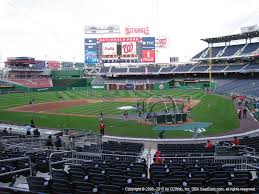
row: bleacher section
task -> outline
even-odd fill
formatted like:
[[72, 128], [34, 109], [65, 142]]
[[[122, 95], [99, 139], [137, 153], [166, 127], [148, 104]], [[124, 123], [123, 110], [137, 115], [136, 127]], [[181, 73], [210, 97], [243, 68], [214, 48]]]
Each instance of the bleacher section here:
[[243, 65], [239, 64], [235, 64], [237, 65], [230, 65], [223, 71], [228, 72], [239, 72], [247, 65], [241, 64]]
[[127, 68], [120, 68], [112, 67], [111, 69], [111, 73], [127, 73]]
[[110, 69], [110, 67], [102, 67], [99, 73], [102, 74], [104, 74], [109, 73]]
[[194, 66], [195, 65], [188, 64], [186, 65], [181, 65], [177, 66], [177, 68], [172, 72], [184, 73], [190, 71]]
[[[160, 83], [166, 83], [172, 79], [106, 79], [108, 80], [103, 80], [99, 83], [103, 82], [101, 83], [106, 84], [117, 84], [115, 83], [124, 84], [137, 84], [135, 83], [143, 84], [147, 83], [151, 84]], [[95, 81], [94, 83], [96, 83]]]
[[145, 72], [145, 67], [141, 67], [137, 68], [129, 68], [129, 72], [134, 73], [145, 73], [146, 71]]
[[48, 78], [9, 78], [9, 81], [20, 84], [27, 87], [32, 88], [43, 88], [50, 87], [54, 86], [52, 84], [52, 79]]
[[229, 66], [227, 65], [213, 65], [212, 68], [212, 72], [220, 72], [227, 68]]
[[259, 92], [259, 79], [234, 79], [229, 80], [216, 80], [217, 84], [217, 87], [216, 92], [221, 93], [236, 93], [240, 94], [249, 95], [258, 96]]
[[[110, 68], [106, 67], [101, 68], [99, 75], [107, 75], [108, 73], [113, 74], [134, 75], [135, 73], [150, 74], [150, 75], [155, 74], [171, 74], [175, 73], [179, 74], [184, 73], [204, 73], [209, 72], [209, 65], [201, 64], [191, 65], [193, 64], [184, 64], [186, 65], [181, 65], [175, 66], [175, 65], [167, 67], [159, 66], [154, 67], [150, 66], [144, 67], [143, 66], [139, 67], [133, 67], [135, 68], [130, 67], [120, 68], [112, 67], [110, 72]], [[250, 64], [213, 64], [212, 67], [212, 72], [223, 72], [221, 73], [228, 72], [254, 72], [259, 71], [259, 64], [256, 64], [252, 63]]]
[[220, 56], [222, 57], [233, 56], [236, 52], [237, 54], [237, 50], [238, 51], [246, 45], [244, 44], [240, 44], [242, 45], [235, 45], [227, 46], [225, 50], [224, 49], [224, 53]]
[[162, 67], [157, 66], [157, 67], [148, 66], [147, 68], [147, 72], [150, 73], [158, 73], [161, 68]]
[[190, 71], [193, 72], [206, 72], [208, 70], [209, 66], [196, 66]]
[[201, 58], [202, 55], [206, 52], [207, 52], [208, 48], [206, 48], [200, 52], [193, 57], [194, 58], [192, 59]]
[[[203, 143], [194, 144], [186, 142], [183, 144], [158, 144], [158, 149], [161, 154], [161, 163], [156, 155], [141, 154], [144, 147], [143, 143], [120, 142], [109, 141], [103, 143], [103, 150], [99, 153], [91, 149], [87, 146], [74, 151], [68, 150], [42, 149], [32, 150], [28, 149], [22, 150], [7, 149], [2, 144], [0, 147], [1, 152], [0, 175], [4, 173], [10, 173], [0, 177], [0, 183], [6, 187], [0, 187], [0, 194], [34, 194], [38, 193], [67, 194], [92, 194], [96, 193], [105, 194], [137, 194], [134, 192], [124, 192], [126, 188], [140, 188], [144, 187], [153, 188], [178, 188], [186, 191], [176, 192], [166, 192], [162, 191], [154, 192], [137, 192], [139, 194], [164, 194], [168, 193], [187, 194], [195, 194], [204, 192], [185, 192], [195, 187], [204, 188], [255, 188], [254, 192], [249, 192], [249, 194], [256, 194], [259, 190], [259, 182], [256, 171], [259, 159], [255, 154], [247, 155], [246, 151], [247, 147], [242, 145], [249, 145], [257, 150], [259, 147], [259, 137], [246, 137], [240, 140], [241, 146], [224, 146], [217, 144], [211, 149], [206, 148]], [[24, 138], [24, 142], [32, 142], [37, 145], [36, 140]], [[225, 194], [222, 192], [218, 192], [210, 191], [209, 194]], [[223, 155], [229, 153], [233, 155]], [[17, 183], [22, 181], [22, 185]], [[25, 143], [19, 145], [26, 145]]]
[[259, 50], [259, 42], [255, 42], [257, 43], [252, 43], [248, 44], [245, 48], [241, 53], [242, 54], [247, 54], [245, 55], [251, 54], [257, 50], [258, 51], [257, 54], [259, 52], [258, 48]]
[[177, 66], [171, 66], [169, 67], [162, 67], [160, 71], [161, 75], [163, 73], [168, 73], [168, 74], [172, 72], [175, 68], [176, 69]]
[[[252, 56], [255, 55], [259, 53], [259, 42], [254, 43], [243, 44], [235, 45], [230, 45], [224, 46], [212, 47], [212, 58], [215, 58], [238, 57], [250, 55]], [[210, 52], [208, 48], [207, 48], [195, 55], [192, 59], [208, 59], [210, 54]]]
[[247, 72], [252, 72], [259, 71], [259, 64], [249, 64], [249, 65], [245, 67], [242, 71]]
[[0, 79], [0, 86], [2, 87], [7, 86], [11, 86], [14, 85], [5, 81], [1, 81]]
[[[219, 47], [213, 47], [212, 50], [212, 58], [216, 57], [225, 47], [226, 46], [221, 46]], [[208, 50], [207, 54], [202, 58], [209, 58], [210, 56], [210, 50]]]

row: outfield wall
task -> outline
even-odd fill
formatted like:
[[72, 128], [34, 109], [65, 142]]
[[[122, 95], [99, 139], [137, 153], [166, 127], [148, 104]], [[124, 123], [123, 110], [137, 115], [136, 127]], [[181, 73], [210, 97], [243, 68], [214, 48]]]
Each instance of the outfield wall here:
[[55, 70], [57, 71], [52, 71], [51, 74], [52, 78], [55, 79], [65, 79], [78, 78], [82, 78], [84, 74], [84, 71], [82, 70]]

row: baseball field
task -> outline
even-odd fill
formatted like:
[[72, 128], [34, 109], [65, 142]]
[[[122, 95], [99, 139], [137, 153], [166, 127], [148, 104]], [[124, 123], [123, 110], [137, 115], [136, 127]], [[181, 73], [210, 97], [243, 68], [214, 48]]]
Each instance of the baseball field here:
[[[137, 120], [132, 119], [128, 120], [123, 120], [123, 114], [124, 110], [120, 110], [119, 107], [128, 106], [135, 106], [137, 102], [146, 97], [153, 95], [169, 95], [175, 98], [180, 98], [184, 96], [190, 96], [194, 102], [189, 119], [193, 122], [207, 122], [213, 124], [204, 132], [204, 136], [222, 134], [227, 131], [233, 130], [239, 128], [239, 121], [236, 114], [232, 100], [228, 98], [212, 94], [208, 94], [199, 90], [184, 90], [175, 89], [171, 90], [141, 91], [131, 91], [127, 90], [119, 91], [69, 91], [47, 92], [37, 92], [22, 94], [9, 94], [0, 96], [0, 120], [5, 121], [9, 121], [26, 124], [33, 118], [37, 127], [62, 128], [69, 128], [88, 131], [89, 130], [99, 132], [99, 124], [98, 115], [101, 111], [104, 116], [104, 121], [106, 126], [105, 133], [109, 135], [136, 137], [146, 137], [157, 138], [159, 131], [154, 129], [152, 125], [139, 124]], [[179, 130], [167, 130], [164, 135], [167, 138], [192, 137], [192, 133], [187, 131]], [[156, 106], [155, 111], [163, 111], [164, 106]], [[138, 113], [128, 110], [129, 115], [133, 115]], [[31, 100], [35, 101], [33, 105], [28, 105]], [[178, 108], [182, 108], [180, 104]]]

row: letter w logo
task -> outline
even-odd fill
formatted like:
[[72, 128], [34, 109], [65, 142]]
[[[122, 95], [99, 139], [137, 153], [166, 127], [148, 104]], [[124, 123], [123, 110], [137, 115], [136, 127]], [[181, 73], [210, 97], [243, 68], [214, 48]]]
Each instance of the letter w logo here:
[[122, 47], [124, 53], [128, 53], [132, 52], [133, 48], [133, 43], [131, 43], [123, 45], [123, 49]]

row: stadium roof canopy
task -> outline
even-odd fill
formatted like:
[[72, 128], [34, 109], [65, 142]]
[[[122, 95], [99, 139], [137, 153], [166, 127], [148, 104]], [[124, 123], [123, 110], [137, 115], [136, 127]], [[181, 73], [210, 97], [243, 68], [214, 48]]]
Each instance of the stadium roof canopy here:
[[225, 36], [216, 37], [212, 38], [210, 38], [200, 39], [208, 43], [216, 43], [229, 42], [233, 40], [237, 40], [246, 39], [252, 38], [259, 37], [259, 31], [251, 31], [253, 32], [249, 32], [237, 34]]

